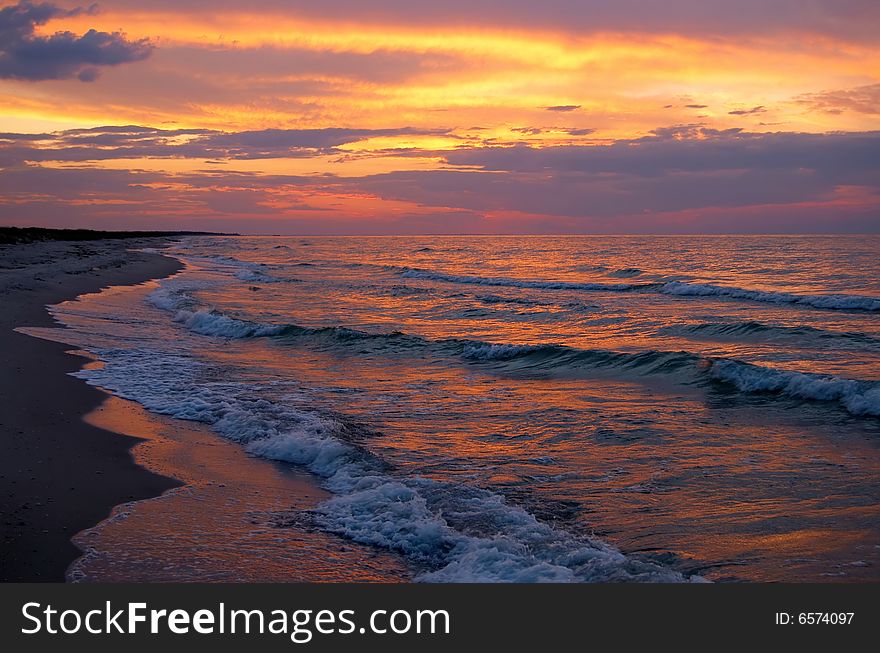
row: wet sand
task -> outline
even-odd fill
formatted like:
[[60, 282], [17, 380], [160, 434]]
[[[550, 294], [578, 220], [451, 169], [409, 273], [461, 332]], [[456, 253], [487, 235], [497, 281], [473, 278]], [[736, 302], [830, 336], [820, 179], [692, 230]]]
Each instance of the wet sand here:
[[66, 353], [71, 347], [13, 331], [19, 326], [57, 326], [44, 307], [108, 286], [133, 284], [170, 275], [183, 267], [177, 260], [155, 254], [128, 251], [132, 247], [156, 245], [156, 241], [107, 240], [82, 243], [54, 242], [0, 246], [0, 366], [0, 395], [3, 401], [0, 424], [0, 581], [63, 581], [66, 568], [81, 552], [70, 540], [77, 533], [101, 521], [120, 503], [159, 495], [180, 483], [142, 468], [134, 462], [129, 449], [141, 439], [116, 433], [85, 423], [82, 418], [97, 407], [107, 395], [66, 374], [80, 368], [84, 359]]
[[0, 323], [0, 358], [4, 365], [0, 393], [10, 408], [0, 412], [0, 435], [5, 456], [0, 457], [0, 507], [3, 527], [0, 545], [0, 581], [158, 582], [183, 581], [216, 582], [400, 582], [413, 574], [395, 554], [341, 540], [298, 523], [298, 516], [329, 496], [311, 475], [287, 465], [248, 456], [241, 447], [223, 440], [205, 426], [150, 414], [136, 403], [117, 398], [66, 374], [102, 363], [65, 342], [65, 333], [48, 313], [45, 307], [111, 286], [145, 285], [125, 291], [141, 295], [156, 284], [144, 283], [176, 273], [183, 265], [169, 257], [125, 250], [154, 243], [101, 241], [85, 243], [44, 243], [0, 247], [0, 292], [6, 309]]
[[68, 569], [68, 581], [83, 582], [397, 582], [409, 579], [413, 572], [393, 553], [353, 543], [298, 523], [297, 517], [330, 496], [311, 474], [288, 464], [248, 456], [240, 445], [223, 440], [205, 425], [151, 414], [135, 403], [108, 395], [105, 401], [85, 418], [86, 422], [100, 428], [144, 438], [132, 451], [136, 462], [149, 469], [185, 481], [185, 485], [148, 500], [117, 505], [111, 518], [78, 534], [73, 540], [86, 553]]

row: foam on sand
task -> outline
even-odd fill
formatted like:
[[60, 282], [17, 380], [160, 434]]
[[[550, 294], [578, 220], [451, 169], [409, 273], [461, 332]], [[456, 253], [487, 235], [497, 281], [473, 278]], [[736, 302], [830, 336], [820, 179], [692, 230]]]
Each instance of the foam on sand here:
[[356, 428], [318, 412], [294, 408], [273, 399], [270, 386], [202, 380], [213, 377], [207, 365], [185, 356], [162, 354], [152, 350], [120, 349], [99, 352], [106, 365], [99, 369], [83, 370], [74, 374], [123, 398], [135, 400], [153, 412], [208, 424], [221, 436], [244, 445], [251, 454], [304, 466], [319, 477], [335, 496], [317, 507], [308, 517], [319, 528], [360, 542], [395, 550], [423, 570], [416, 580], [432, 582], [604, 582], [612, 581], [679, 582], [690, 580], [679, 573], [648, 562], [631, 559], [606, 543], [551, 527], [492, 492], [464, 485], [397, 475], [392, 466], [352, 440]]

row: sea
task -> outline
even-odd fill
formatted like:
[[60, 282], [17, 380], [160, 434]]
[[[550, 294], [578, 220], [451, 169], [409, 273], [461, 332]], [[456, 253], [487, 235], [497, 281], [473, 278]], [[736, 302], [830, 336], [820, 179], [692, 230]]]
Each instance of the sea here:
[[[879, 581], [880, 572], [880, 236], [684, 236], [186, 237], [160, 251], [186, 263], [183, 272], [142, 286], [113, 288], [50, 307], [69, 341], [98, 360], [74, 375], [175, 424], [195, 424], [248, 461], [248, 491], [271, 497], [272, 510], [247, 512], [250, 528], [273, 536], [224, 559], [270, 581], [302, 540], [284, 534], [309, 532], [364, 553], [381, 579], [422, 582], [658, 582]], [[126, 559], [124, 550], [158, 532], [173, 541], [164, 511], [153, 509], [126, 543], [111, 533], [149, 501], [130, 505], [91, 533], [92, 560]], [[222, 514], [156, 566], [190, 580], [213, 579], [186, 560], [190, 548], [211, 559], [213, 542], [224, 542]], [[259, 484], [260, 476], [277, 474], [278, 464], [302, 474], [322, 490], [319, 499], [304, 507], [285, 484]], [[232, 481], [224, 491], [247, 508], [248, 495]], [[199, 513], [222, 513], [224, 506], [205, 497]], [[90, 579], [87, 555], [76, 579]]]

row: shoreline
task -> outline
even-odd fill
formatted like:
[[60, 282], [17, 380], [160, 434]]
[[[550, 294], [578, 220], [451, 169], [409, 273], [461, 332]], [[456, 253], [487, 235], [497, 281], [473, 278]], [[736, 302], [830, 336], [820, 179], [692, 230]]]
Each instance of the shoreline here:
[[91, 426], [83, 419], [106, 399], [106, 394], [69, 375], [88, 360], [71, 352], [72, 346], [15, 332], [15, 327], [59, 327], [45, 307], [111, 286], [134, 285], [173, 274], [184, 268], [180, 261], [160, 254], [127, 251], [131, 247], [155, 245], [156, 239], [138, 241], [50, 242], [0, 246], [0, 292], [5, 310], [0, 315], [0, 362], [9, 373], [0, 376], [0, 394], [6, 402], [0, 418], [3, 455], [0, 459], [0, 514], [3, 520], [0, 541], [0, 582], [63, 582], [68, 566], [83, 553], [70, 538], [109, 517], [114, 507], [122, 503], [154, 497], [182, 484], [178, 481], [155, 473], [136, 464], [130, 450], [142, 439]]
[[[85, 422], [110, 431], [142, 438], [131, 451], [135, 462], [144, 468], [182, 481], [183, 485], [146, 500], [121, 503], [108, 518], [76, 534], [74, 541], [83, 552], [66, 571], [68, 583], [165, 582], [204, 582], [311, 583], [346, 582], [396, 583], [409, 581], [414, 573], [396, 554], [346, 540], [299, 523], [294, 516], [310, 510], [331, 496], [308, 471], [287, 463], [251, 456], [238, 444], [219, 437], [208, 425], [151, 413], [136, 402], [105, 393], [105, 401], [85, 417]], [[103, 364], [95, 359], [87, 366]]]

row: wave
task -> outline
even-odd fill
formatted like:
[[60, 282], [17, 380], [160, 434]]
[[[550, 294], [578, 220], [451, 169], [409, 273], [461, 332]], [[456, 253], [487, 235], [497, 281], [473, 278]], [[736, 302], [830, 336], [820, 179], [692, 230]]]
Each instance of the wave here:
[[147, 301], [158, 308], [174, 313], [172, 320], [183, 325], [192, 332], [202, 335], [238, 339], [278, 335], [284, 330], [284, 326], [262, 324], [234, 318], [212, 309], [198, 308], [196, 300], [188, 293], [189, 287], [178, 287], [172, 283], [168, 283], [147, 295]]
[[174, 315], [174, 321], [182, 324], [197, 334], [237, 339], [256, 337], [264, 337], [278, 335], [283, 332], [284, 327], [258, 324], [232, 318], [217, 312], [208, 310], [190, 311], [181, 309]]
[[762, 323], [755, 321], [743, 322], [714, 322], [668, 326], [660, 329], [658, 333], [662, 334], [685, 335], [700, 338], [748, 338], [760, 340], [768, 340], [789, 339], [801, 341], [808, 339], [820, 341], [846, 341], [866, 345], [880, 346], [880, 339], [862, 333], [827, 330], [809, 326], [788, 326]]
[[679, 382], [692, 383], [707, 378], [733, 385], [739, 391], [746, 394], [770, 393], [810, 401], [837, 403], [853, 416], [880, 416], [880, 382], [841, 378], [835, 376], [777, 369], [726, 358], [706, 357], [683, 351], [674, 352], [652, 350], [636, 353], [628, 353], [605, 350], [586, 350], [557, 345], [524, 345], [473, 343], [464, 347], [462, 354], [465, 359], [493, 362], [516, 362], [521, 368], [536, 371], [551, 369], [558, 373], [569, 371], [611, 369], [643, 375], [674, 375]]
[[608, 277], [625, 278], [630, 278], [639, 276], [643, 274], [643, 270], [636, 268], [622, 268], [608, 273]]
[[402, 284], [385, 285], [375, 284], [360, 286], [359, 289], [374, 295], [393, 297], [419, 297], [423, 298], [433, 294], [433, 290], [427, 288]]
[[257, 263], [243, 260], [229, 256], [201, 256], [184, 253], [183, 257], [200, 265], [213, 264], [234, 269], [233, 275], [239, 280], [254, 283], [292, 283], [301, 282], [301, 279], [280, 277], [270, 273], [277, 266], [270, 266], [264, 263]]
[[296, 280], [280, 278], [258, 270], [250, 269], [246, 268], [238, 271], [235, 275], [237, 279], [255, 283], [274, 283], [299, 281]]
[[[708, 379], [731, 384], [744, 393], [772, 393], [812, 401], [836, 402], [855, 416], [880, 416], [880, 382], [865, 381], [811, 373], [781, 370], [727, 358], [707, 357], [685, 351], [648, 350], [634, 353], [600, 349], [583, 349], [560, 344], [530, 344], [496, 343], [454, 338], [434, 340], [398, 331], [371, 333], [339, 326], [311, 327], [293, 324], [263, 324], [234, 318], [215, 311], [189, 307], [192, 298], [181, 290], [158, 289], [148, 297], [154, 305], [175, 312], [173, 320], [202, 335], [230, 338], [272, 337], [291, 340], [309, 339], [318, 346], [348, 348], [355, 342], [359, 352], [381, 355], [429, 352], [439, 357], [457, 358], [466, 363], [489, 365], [500, 372], [566, 376], [574, 376], [611, 370], [617, 374], [671, 376], [680, 384], [694, 384]], [[745, 330], [758, 327], [742, 326]]]
[[415, 580], [426, 582], [667, 582], [700, 581], [651, 563], [635, 560], [597, 539], [579, 536], [551, 526], [490, 491], [461, 484], [398, 475], [391, 465], [357, 443], [361, 430], [335, 417], [289, 406], [272, 396], [272, 385], [199, 381], [205, 378], [224, 378], [218, 373], [211, 374], [208, 365], [184, 356], [161, 354], [153, 350], [121, 349], [98, 352], [105, 364], [102, 368], [77, 372], [78, 377], [141, 404], [155, 413], [209, 424], [219, 435], [243, 445], [250, 454], [305, 466], [335, 495], [301, 517], [322, 529], [362, 543], [394, 550], [413, 562], [421, 571]]
[[513, 296], [509, 297], [496, 295], [466, 294], [461, 292], [460, 294], [450, 295], [450, 297], [461, 297], [471, 299], [487, 305], [509, 305], [548, 309], [557, 308], [564, 309], [568, 311], [580, 313], [595, 313], [599, 308], [596, 304], [579, 301], [566, 301], [557, 303], [544, 300], [537, 300], [519, 296]]
[[[505, 297], [497, 295], [472, 295], [473, 299], [482, 303], [490, 305], [501, 304], [512, 304], [532, 307], [544, 305], [544, 302], [541, 302], [521, 297]], [[461, 294], [462, 297], [467, 297], [469, 295]]]
[[[694, 363], [700, 357], [686, 352], [672, 352], [650, 351], [632, 354], [599, 349], [592, 350], [575, 348], [556, 344], [501, 344], [456, 338], [433, 340], [399, 331], [372, 333], [340, 326], [310, 327], [291, 323], [283, 324], [266, 324], [229, 316], [212, 309], [196, 308], [193, 299], [185, 290], [178, 288], [160, 288], [149, 295], [148, 300], [155, 306], [174, 313], [172, 320], [201, 335], [242, 339], [258, 337], [276, 337], [282, 340], [296, 340], [309, 339], [323, 346], [347, 346], [356, 342], [360, 351], [395, 353], [429, 350], [440, 356], [454, 356], [470, 362], [515, 362], [519, 367], [533, 371], [560, 371], [590, 368], [616, 367], [648, 373], [677, 370]], [[372, 343], [372, 349], [364, 349], [366, 343]], [[512, 372], [514, 366], [507, 366]]]
[[827, 375], [821, 375], [774, 369], [729, 359], [719, 359], [714, 361], [710, 369], [712, 378], [732, 384], [741, 392], [750, 393], [773, 393], [808, 400], [838, 403], [850, 413], [857, 416], [880, 416], [880, 383], [848, 379]]
[[[607, 284], [603, 283], [559, 281], [449, 274], [444, 272], [415, 268], [392, 266], [382, 266], [386, 269], [397, 270], [403, 277], [463, 284], [473, 284], [490, 286], [597, 292], [655, 292], [667, 295], [701, 297], [715, 296], [768, 303], [800, 305], [823, 309], [855, 311], [880, 311], [880, 297], [840, 294], [803, 295], [779, 291], [766, 291], [680, 281]], [[642, 271], [635, 268], [629, 268], [610, 273], [609, 276], [632, 277], [640, 275]]]
[[840, 294], [814, 295], [802, 295], [784, 292], [752, 290], [708, 284], [689, 283], [676, 281], [667, 283], [660, 286], [659, 291], [664, 294], [680, 296], [716, 296], [770, 303], [804, 305], [822, 309], [868, 311], [880, 311], [880, 298], [876, 297]]
[[175, 311], [185, 306], [195, 306], [196, 300], [190, 295], [190, 291], [195, 289], [195, 286], [178, 284], [176, 279], [172, 278], [163, 282], [161, 286], [146, 296], [147, 302], [160, 309], [168, 311]]
[[189, 254], [185, 254], [186, 257], [200, 263], [210, 263], [219, 264], [224, 266], [241, 267], [252, 269], [257, 269], [261, 267], [265, 267], [265, 264], [246, 261], [231, 256], [217, 255], [208, 256]]
[[415, 268], [399, 268], [403, 277], [466, 284], [473, 284], [490, 286], [566, 290], [601, 291], [627, 291], [651, 288], [659, 284], [610, 284], [516, 279], [504, 277], [485, 277], [466, 275], [455, 275]]

